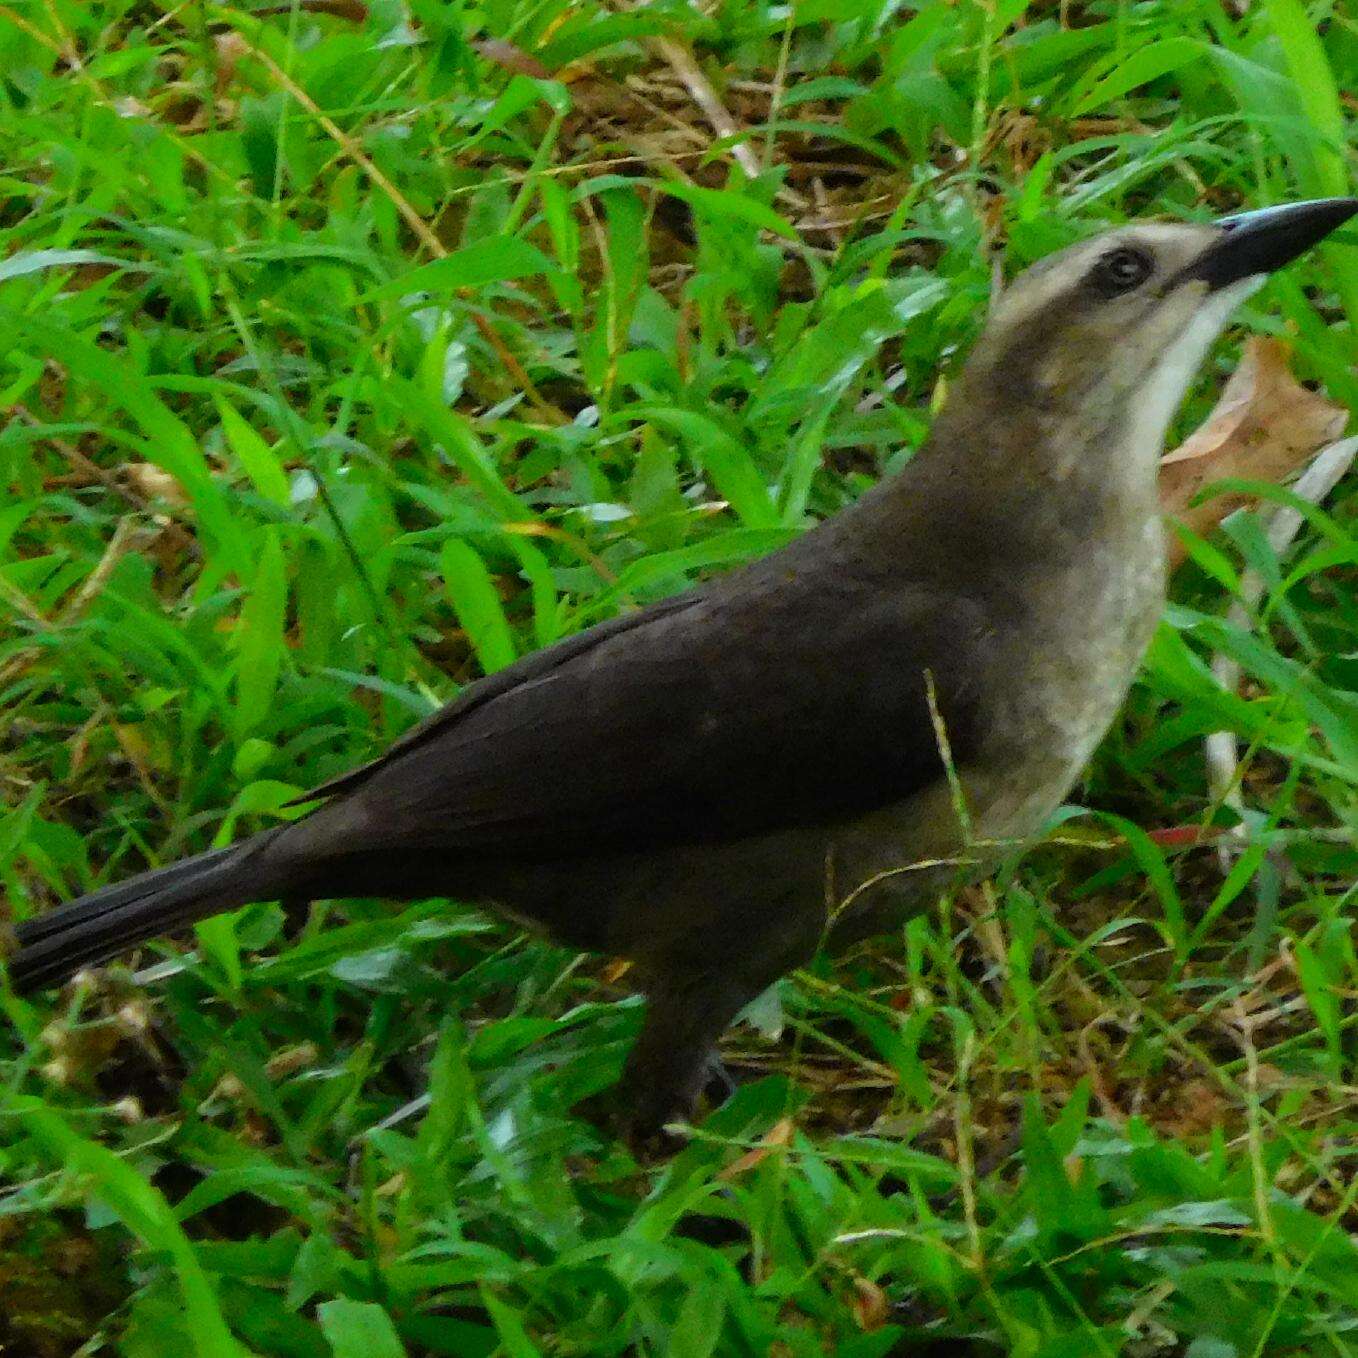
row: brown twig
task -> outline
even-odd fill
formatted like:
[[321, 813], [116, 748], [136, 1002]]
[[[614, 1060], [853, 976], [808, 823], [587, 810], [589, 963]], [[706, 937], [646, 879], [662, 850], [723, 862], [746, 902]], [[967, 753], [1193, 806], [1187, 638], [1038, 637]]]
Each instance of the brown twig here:
[[[720, 139], [733, 139], [729, 149], [732, 157], [750, 179], [756, 179], [762, 172], [761, 162], [748, 142], [740, 139], [742, 130], [718, 95], [688, 47], [677, 39], [663, 35], [654, 35], [645, 39], [645, 44], [650, 51], [669, 66]], [[808, 202], [801, 194], [785, 186], [777, 194], [778, 199], [801, 210], [807, 210]]]
[[94, 568], [62, 610], [58, 619], [59, 625], [67, 625], [77, 621], [101, 591], [119, 562], [125, 554], [136, 530], [136, 526], [129, 515], [119, 519], [102, 555]]

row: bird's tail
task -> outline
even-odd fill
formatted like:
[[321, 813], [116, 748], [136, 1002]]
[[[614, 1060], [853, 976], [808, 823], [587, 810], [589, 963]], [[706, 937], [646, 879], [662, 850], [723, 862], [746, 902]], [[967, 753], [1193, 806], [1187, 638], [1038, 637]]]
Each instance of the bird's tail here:
[[7, 962], [11, 984], [20, 993], [60, 984], [81, 968], [101, 963], [155, 936], [165, 934], [212, 915], [253, 901], [275, 899], [286, 891], [285, 875], [270, 865], [267, 848], [283, 827], [279, 826], [231, 847], [210, 851], [91, 893], [17, 926], [19, 949]]

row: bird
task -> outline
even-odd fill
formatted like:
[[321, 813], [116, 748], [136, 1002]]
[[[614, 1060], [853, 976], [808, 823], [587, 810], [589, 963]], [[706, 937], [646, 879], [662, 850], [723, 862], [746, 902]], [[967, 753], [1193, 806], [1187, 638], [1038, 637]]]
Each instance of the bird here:
[[1162, 609], [1167, 574], [1156, 471], [1168, 426], [1207, 352], [1239, 303], [1279, 269], [1357, 213], [1358, 198], [1330, 198], [1271, 207], [1206, 222], [1133, 222], [1077, 242], [1029, 267], [1002, 293], [924, 443], [900, 471], [777, 552], [570, 637], [475, 682], [371, 761], [310, 791], [310, 812], [245, 839], [105, 887], [19, 924], [8, 979], [19, 993], [51, 986], [148, 940], [249, 902], [364, 896], [452, 899], [486, 906], [565, 945], [629, 959], [646, 1003], [641, 1030], [624, 1064], [621, 1101], [642, 1131], [694, 1116], [719, 1037], [753, 998], [815, 954], [892, 930], [1033, 837], [1066, 797], [1121, 706]]

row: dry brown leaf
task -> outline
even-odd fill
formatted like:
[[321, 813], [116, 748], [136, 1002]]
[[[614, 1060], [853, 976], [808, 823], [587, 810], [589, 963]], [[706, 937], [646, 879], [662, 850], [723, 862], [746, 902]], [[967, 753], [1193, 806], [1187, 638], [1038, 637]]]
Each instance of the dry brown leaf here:
[[[1161, 505], [1167, 515], [1183, 522], [1200, 535], [1210, 532], [1222, 519], [1247, 501], [1235, 493], [1212, 496], [1203, 503], [1189, 508], [1191, 499], [1212, 483], [1228, 477], [1279, 483], [1307, 462], [1320, 448], [1342, 435], [1348, 412], [1297, 382], [1288, 366], [1288, 347], [1274, 339], [1254, 337], [1248, 341], [1241, 361], [1207, 420], [1162, 461], [1160, 473]], [[1181, 563], [1187, 553], [1175, 535], [1170, 535], [1169, 550], [1171, 569]]]
[[852, 1309], [856, 1322], [863, 1331], [874, 1332], [882, 1328], [890, 1317], [890, 1304], [884, 1291], [878, 1284], [860, 1275], [854, 1275], [853, 1283]]
[[510, 42], [498, 39], [486, 39], [471, 42], [471, 47], [487, 60], [511, 72], [539, 79], [551, 79], [553, 73], [536, 57]]
[[149, 772], [153, 758], [150, 746], [141, 730], [136, 726], [113, 722], [112, 728], [125, 757], [136, 767]]
[[600, 974], [600, 979], [603, 983], [611, 985], [619, 982], [631, 970], [632, 964], [630, 960], [624, 959], [611, 959], [603, 968]]
[[774, 1124], [757, 1145], [718, 1172], [716, 1178], [720, 1180], [731, 1180], [755, 1167], [777, 1149], [790, 1144], [795, 1125], [790, 1118], [783, 1118]]
[[[296, 0], [296, 6], [302, 11], [327, 14], [356, 23], [366, 22], [368, 15], [368, 6], [360, 0]], [[252, 11], [252, 16], [274, 15], [290, 13], [294, 6], [293, 0], [288, 0], [288, 3], [274, 5]]]
[[191, 502], [187, 493], [177, 478], [152, 463], [144, 462], [128, 462], [123, 469], [124, 477], [134, 491], [145, 501], [160, 499], [177, 508], [187, 507]]
[[314, 1066], [319, 1058], [319, 1050], [313, 1042], [307, 1041], [295, 1046], [286, 1048], [273, 1056], [265, 1063], [265, 1071], [270, 1079], [278, 1080]]

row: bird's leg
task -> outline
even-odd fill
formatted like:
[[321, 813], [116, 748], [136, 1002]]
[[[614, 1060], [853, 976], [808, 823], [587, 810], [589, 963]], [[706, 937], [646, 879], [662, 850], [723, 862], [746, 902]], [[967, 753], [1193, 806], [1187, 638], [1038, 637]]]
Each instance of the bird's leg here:
[[657, 1136], [667, 1122], [690, 1118], [710, 1075], [715, 1043], [752, 994], [722, 975], [668, 972], [646, 986], [647, 1004], [642, 1030], [627, 1060], [620, 1091], [620, 1107], [635, 1136]]
[[741, 1010], [786, 971], [803, 963], [814, 951], [820, 935], [820, 919], [807, 918], [802, 926], [777, 939], [746, 938], [738, 948], [708, 950], [700, 963], [683, 964], [672, 957], [652, 968], [643, 986], [648, 1002], [642, 1030], [625, 1065], [622, 1084], [622, 1106], [633, 1130], [644, 1135], [658, 1132], [667, 1121], [690, 1118], [705, 1088], [716, 1078], [729, 1094], [735, 1087], [714, 1053], [715, 1043]]

